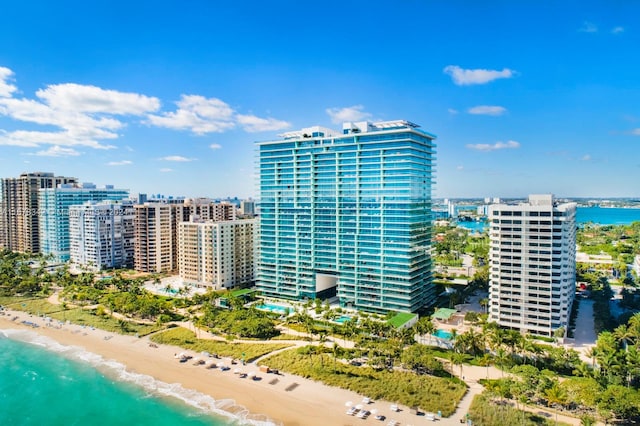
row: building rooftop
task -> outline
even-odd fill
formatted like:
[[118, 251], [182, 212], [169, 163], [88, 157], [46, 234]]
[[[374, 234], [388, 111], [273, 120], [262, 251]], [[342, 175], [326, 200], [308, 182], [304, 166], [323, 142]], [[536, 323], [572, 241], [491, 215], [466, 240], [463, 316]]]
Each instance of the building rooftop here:
[[[406, 120], [390, 120], [392, 121], [369, 122], [370, 121], [352, 122], [344, 122], [342, 126], [342, 132], [322, 126], [313, 126], [294, 131], [285, 132], [277, 135], [286, 140], [291, 139], [318, 138], [319, 137], [337, 137], [343, 135], [401, 129], [416, 129], [421, 126]], [[422, 132], [434, 138], [436, 136]]]

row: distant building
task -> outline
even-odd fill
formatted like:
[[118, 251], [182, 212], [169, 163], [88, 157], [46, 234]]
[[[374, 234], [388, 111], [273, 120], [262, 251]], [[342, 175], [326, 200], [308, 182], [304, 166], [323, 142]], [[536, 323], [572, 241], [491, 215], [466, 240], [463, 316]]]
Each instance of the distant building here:
[[233, 204], [226, 202], [217, 203], [208, 198], [188, 198], [183, 201], [185, 212], [185, 220], [189, 220], [189, 217], [197, 217], [201, 220], [221, 221], [236, 220], [236, 208]]
[[251, 199], [249, 199], [241, 201], [240, 208], [240, 214], [246, 216], [255, 216], [256, 212], [255, 207], [255, 201]]
[[80, 205], [88, 201], [119, 200], [128, 199], [129, 191], [125, 189], [118, 189], [110, 185], [99, 187], [91, 183], [73, 184], [68, 183], [59, 185], [55, 188], [39, 189], [39, 207], [41, 212], [39, 224], [40, 232], [40, 251], [45, 255], [50, 254], [54, 256], [54, 261], [63, 262], [70, 260], [69, 217], [69, 207], [76, 205]]
[[526, 333], [551, 337], [555, 330], [563, 326], [566, 332], [575, 292], [576, 230], [576, 203], [557, 204], [552, 195], [530, 195], [527, 202], [516, 204], [494, 204], [489, 207], [490, 237], [490, 274], [489, 319], [499, 325]]
[[134, 214], [133, 203], [126, 201], [103, 201], [98, 203], [90, 202], [70, 207], [70, 249], [71, 261], [76, 264], [95, 271], [110, 268], [132, 268], [134, 261]]
[[22, 173], [18, 178], [6, 178], [0, 179], [0, 247], [17, 252], [40, 253], [40, 241], [39, 222], [41, 215], [38, 193], [40, 189], [55, 188], [60, 184], [76, 183], [78, 179], [71, 177], [56, 176], [52, 173], [44, 172]]
[[216, 289], [253, 285], [255, 277], [256, 219], [251, 219], [218, 222], [197, 220], [178, 224], [178, 258], [180, 276], [185, 282]]
[[432, 170], [435, 152], [434, 136], [418, 129], [418, 125], [402, 120], [397, 121], [345, 123], [341, 132], [317, 126], [283, 134], [281, 140], [258, 142], [260, 185], [260, 257], [257, 287], [267, 296], [293, 299], [338, 297], [341, 305], [374, 312], [402, 311], [413, 312], [434, 302], [437, 290], [432, 283], [432, 260], [430, 254], [432, 234]]

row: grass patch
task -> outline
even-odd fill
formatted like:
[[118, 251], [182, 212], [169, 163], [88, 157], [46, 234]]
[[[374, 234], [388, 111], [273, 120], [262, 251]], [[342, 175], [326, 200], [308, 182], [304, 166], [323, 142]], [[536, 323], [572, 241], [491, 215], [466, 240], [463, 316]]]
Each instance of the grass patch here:
[[52, 313], [59, 312], [64, 310], [61, 305], [53, 304], [49, 302], [44, 298], [30, 299], [20, 298], [22, 299], [17, 300], [10, 304], [7, 304], [8, 307], [12, 309], [24, 311], [33, 314], [44, 314], [48, 315]]
[[279, 335], [274, 337], [269, 340], [290, 340], [303, 341], [307, 341], [310, 339], [307, 337], [298, 335], [288, 334], [281, 334]]
[[194, 332], [181, 327], [177, 327], [149, 337], [154, 342], [160, 344], [165, 344], [177, 346], [198, 352], [206, 351], [210, 353], [214, 353], [219, 355], [242, 359], [244, 354], [244, 359], [249, 362], [259, 357], [274, 351], [286, 348], [292, 346], [288, 344], [234, 343], [210, 340], [206, 339], [198, 339]]
[[[531, 426], [546, 425], [551, 426], [556, 424], [553, 416], [549, 418], [533, 413], [517, 409], [509, 405], [495, 404], [485, 393], [475, 396], [469, 410], [469, 415], [474, 425], [482, 426], [505, 425], [520, 425]], [[557, 422], [558, 425], [570, 426], [567, 423]]]
[[441, 411], [445, 417], [453, 414], [458, 403], [466, 392], [466, 387], [459, 379], [447, 379], [425, 375], [420, 376], [412, 373], [396, 371], [390, 372], [386, 370], [377, 371], [369, 367], [357, 367], [337, 362], [329, 354], [315, 355], [306, 355], [301, 352], [306, 348], [301, 348], [297, 350], [291, 350], [272, 355], [260, 363], [274, 368], [322, 382], [328, 385], [350, 390], [375, 399], [383, 399], [409, 406], [417, 406], [424, 410], [434, 412]]
[[241, 297], [241, 296], [253, 294], [257, 292], [257, 290], [247, 289], [241, 289], [237, 290], [231, 291], [231, 295], [234, 297]]
[[75, 324], [87, 326], [121, 334], [134, 335], [136, 334], [141, 337], [164, 329], [167, 326], [152, 324], [141, 324], [130, 321], [125, 321], [109, 316], [100, 316], [95, 314], [95, 310], [88, 310], [80, 308], [74, 308], [69, 310], [52, 313], [49, 316], [60, 321], [69, 321]]
[[43, 298], [37, 298], [26, 296], [0, 296], [0, 305], [8, 307], [12, 309], [21, 309], [20, 306], [10, 306], [17, 304], [25, 303], [32, 300], [40, 300]]
[[390, 325], [396, 328], [400, 327], [412, 319], [417, 316], [416, 314], [400, 312], [401, 313], [398, 313], [387, 321]]

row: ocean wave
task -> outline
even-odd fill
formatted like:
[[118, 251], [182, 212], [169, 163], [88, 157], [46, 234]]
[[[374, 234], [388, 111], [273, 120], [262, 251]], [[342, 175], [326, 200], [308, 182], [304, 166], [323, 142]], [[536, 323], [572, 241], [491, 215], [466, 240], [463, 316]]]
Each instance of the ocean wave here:
[[4, 329], [0, 331], [0, 337], [9, 338], [38, 346], [59, 354], [73, 360], [89, 364], [106, 375], [119, 381], [133, 384], [142, 388], [152, 397], [168, 397], [175, 398], [192, 407], [225, 418], [230, 421], [232, 425], [269, 426], [278, 426], [280, 425], [263, 415], [250, 413], [245, 407], [237, 404], [231, 399], [223, 399], [217, 400], [207, 395], [197, 391], [185, 388], [180, 384], [176, 383], [170, 384], [156, 379], [151, 376], [128, 371], [125, 365], [115, 361], [106, 359], [101, 356], [78, 347], [63, 345], [52, 339], [27, 330]]

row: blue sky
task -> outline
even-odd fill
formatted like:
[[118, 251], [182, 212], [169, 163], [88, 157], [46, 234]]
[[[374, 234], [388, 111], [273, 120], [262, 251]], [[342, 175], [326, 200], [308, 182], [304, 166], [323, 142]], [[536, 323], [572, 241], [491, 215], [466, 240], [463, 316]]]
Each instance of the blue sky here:
[[524, 196], [529, 193], [549, 192], [561, 196], [640, 196], [640, 56], [639, 2], [625, 1], [394, 1], [253, 2], [27, 1], [3, 4], [0, 16], [0, 176], [15, 176], [25, 171], [51, 171], [98, 184], [110, 183], [137, 192], [216, 197], [256, 195], [254, 141], [275, 139], [280, 132], [316, 125], [341, 128], [340, 119], [410, 120], [438, 137], [435, 197]]

